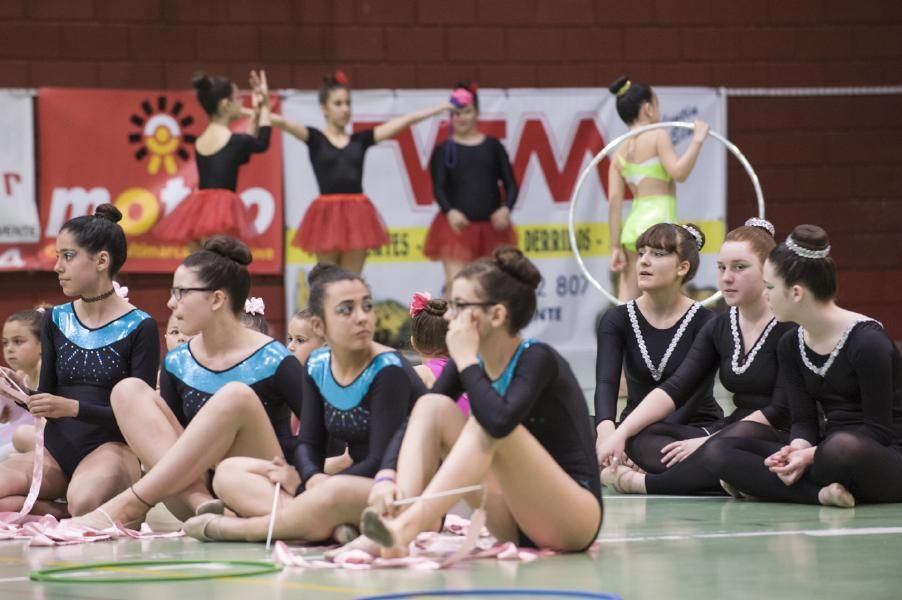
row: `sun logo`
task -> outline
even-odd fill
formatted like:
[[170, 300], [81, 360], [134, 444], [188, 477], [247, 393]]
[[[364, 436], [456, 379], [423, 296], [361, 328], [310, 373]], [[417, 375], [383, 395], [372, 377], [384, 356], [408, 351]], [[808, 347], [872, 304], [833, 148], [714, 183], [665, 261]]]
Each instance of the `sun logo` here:
[[141, 130], [130, 133], [128, 139], [130, 144], [141, 144], [134, 154], [136, 160], [140, 161], [149, 156], [147, 172], [152, 175], [157, 174], [162, 167], [169, 176], [177, 174], [176, 155], [185, 162], [191, 157], [182, 143], [193, 143], [196, 139], [194, 135], [187, 134], [182, 131], [194, 123], [194, 119], [190, 114], [178, 119], [184, 105], [178, 100], [172, 105], [171, 110], [167, 110], [168, 100], [165, 96], [158, 96], [156, 111], [148, 99], [141, 103], [143, 115], [133, 114], [129, 121]]

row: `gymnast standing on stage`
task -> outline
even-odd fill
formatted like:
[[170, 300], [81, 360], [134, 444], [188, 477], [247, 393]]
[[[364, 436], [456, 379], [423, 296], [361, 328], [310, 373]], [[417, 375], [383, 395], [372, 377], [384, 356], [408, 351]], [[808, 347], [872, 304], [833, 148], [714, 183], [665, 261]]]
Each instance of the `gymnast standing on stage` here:
[[[782, 335], [796, 326], [792, 323], [778, 323], [769, 307], [764, 292], [763, 267], [768, 254], [775, 247], [773, 226], [763, 219], [749, 219], [746, 224], [729, 232], [718, 256], [719, 285], [730, 310], [708, 321], [696, 338], [686, 358], [670, 378], [652, 391], [620, 425], [599, 450], [599, 459], [608, 464], [614, 456], [621, 458], [605, 477], [622, 493], [679, 494], [720, 491], [719, 483], [704, 467], [706, 442], [715, 431], [718, 436], [751, 436], [788, 441], [787, 434], [774, 428], [788, 426], [788, 410], [782, 390], [776, 390], [778, 368], [777, 345]], [[710, 375], [718, 370], [724, 387], [733, 394], [734, 411], [728, 418], [707, 428], [662, 421], [682, 406]], [[631, 437], [629, 456], [646, 474], [627, 468], [622, 458], [625, 445]]]
[[241, 241], [216, 235], [205, 242], [203, 249], [189, 255], [176, 270], [168, 304], [188, 341], [165, 355], [158, 394], [147, 381], [131, 378], [120, 382], [112, 392], [113, 410], [127, 442], [149, 471], [141, 480], [80, 521], [84, 526], [109, 527], [111, 520], [137, 526], [151, 507], [162, 500], [177, 518], [184, 519], [199, 511], [222, 511], [222, 503], [213, 499], [208, 486], [208, 472], [227, 456], [243, 456], [266, 459], [291, 453], [296, 442], [290, 432], [290, 414], [300, 414], [303, 368], [282, 343], [242, 325], [240, 319], [250, 287], [250, 250]]
[[[290, 464], [278, 460], [228, 459], [218, 467], [213, 487], [229, 508], [246, 519], [201, 515], [186, 523], [185, 532], [201, 540], [266, 540], [274, 482], [280, 483], [282, 497], [274, 523], [274, 539], [302, 539], [310, 541], [329, 539], [338, 525], [358, 523], [386, 449], [408, 415], [411, 406], [426, 390], [418, 375], [400, 352], [372, 341], [375, 324], [371, 292], [361, 276], [327, 263], [314, 268], [310, 275], [310, 309], [314, 330], [325, 338], [327, 346], [314, 351], [308, 358], [304, 380], [300, 440]], [[347, 444], [353, 464], [334, 475], [327, 475], [325, 465], [331, 439]]]
[[[636, 266], [642, 296], [605, 312], [599, 325], [596, 374], [595, 413], [599, 459], [609, 460], [614, 454], [608, 447], [608, 440], [614, 435], [617, 421], [616, 409], [621, 371], [626, 375], [628, 395], [626, 405], [618, 422], [623, 422], [652, 390], [668, 380], [686, 358], [693, 343], [706, 323], [714, 317], [713, 313], [683, 294], [682, 286], [694, 277], [700, 262], [699, 253], [704, 244], [704, 236], [696, 226], [661, 223], [650, 227], [637, 240], [638, 258]], [[670, 423], [689, 424], [698, 427], [708, 426], [722, 418], [724, 414], [712, 395], [715, 372], [711, 371], [690, 391], [684, 405], [665, 419]]]
[[[362, 533], [380, 545], [384, 555], [406, 554], [409, 544], [421, 530], [435, 526], [462, 494], [415, 502], [399, 514], [391, 501], [399, 497], [415, 497], [481, 484], [484, 490], [470, 493], [463, 498], [475, 508], [484, 503], [489, 531], [500, 540], [565, 552], [582, 552], [594, 542], [602, 522], [601, 490], [585, 398], [566, 360], [548, 344], [522, 337], [521, 330], [530, 323], [536, 308], [536, 289], [542, 277], [534, 265], [516, 248], [501, 247], [489, 258], [481, 259], [462, 269], [452, 284], [447, 342], [451, 359], [428, 395], [418, 400], [408, 424], [397, 460], [397, 478], [389, 468], [381, 471], [362, 522]], [[470, 417], [465, 416], [453, 399], [465, 391], [470, 399]]]
[[317, 262], [336, 264], [349, 271], [358, 273], [362, 271], [368, 249], [376, 249], [388, 243], [389, 239], [384, 223], [370, 200], [363, 192], [362, 185], [365, 154], [371, 146], [394, 137], [410, 126], [452, 108], [452, 104], [446, 102], [433, 107], [394, 118], [373, 128], [348, 134], [346, 130], [351, 118], [351, 102], [348, 78], [343, 72], [339, 71], [326, 77], [319, 93], [319, 101], [326, 123], [324, 130], [292, 122], [278, 115], [273, 116], [273, 124], [307, 144], [310, 158], [319, 188], [320, 194], [308, 208], [292, 241], [293, 245], [316, 255]]
[[[764, 272], [768, 300], [775, 316], [780, 322], [795, 321], [800, 326], [782, 337], [778, 347], [781, 383], [790, 402], [792, 421], [790, 445], [768, 440], [736, 438], [710, 440], [712, 460], [706, 463], [714, 476], [745, 495], [764, 500], [851, 507], [858, 503], [902, 502], [902, 356], [879, 322], [836, 305], [836, 270], [826, 232], [815, 225], [800, 225], [769, 255]], [[824, 433], [819, 430], [819, 408], [827, 424]]]
[[28, 408], [33, 416], [47, 418], [44, 456], [35, 457], [33, 452], [11, 457], [0, 464], [0, 511], [19, 511], [31, 484], [33, 460], [44, 460], [40, 497], [33, 510], [34, 514], [65, 515], [66, 509], [52, 501], [66, 497], [68, 512], [73, 515], [86, 514], [136, 481], [140, 476], [139, 460], [124, 442], [110, 405], [110, 395], [114, 386], [124, 378], [134, 377], [151, 387], [155, 383], [159, 358], [159, 334], [154, 320], [115, 293], [113, 279], [127, 258], [126, 236], [117, 222], [123, 217], [113, 205], [101, 204], [92, 216], [77, 217], [65, 223], [56, 238], [56, 260], [54, 268], [64, 294], [76, 300], [47, 310], [42, 324], [40, 380], [37, 391], [30, 396]]
[[229, 127], [232, 122], [242, 117], [242, 106], [237, 85], [225, 78], [198, 74], [193, 80], [199, 102], [211, 121], [195, 142], [195, 154], [198, 176], [198, 189], [182, 202], [153, 229], [154, 236], [164, 241], [191, 245], [192, 250], [200, 247], [205, 239], [214, 235], [223, 235], [245, 239], [258, 235], [254, 228], [247, 209], [236, 192], [240, 167], [251, 159], [253, 154], [265, 152], [269, 146], [271, 132], [268, 90], [265, 72], [258, 73], [251, 71], [253, 108], [248, 133], [233, 133]]
[[[507, 152], [499, 139], [484, 134], [478, 130], [479, 102], [476, 87], [468, 82], [460, 82], [453, 91], [450, 99], [455, 108], [451, 112], [452, 134], [434, 149], [430, 163], [434, 197], [441, 210], [432, 223], [424, 245], [424, 254], [432, 260], [441, 260], [444, 267], [447, 291], [457, 273], [467, 264], [479, 258], [490, 256], [494, 249], [503, 245], [516, 245], [517, 239], [511, 224], [511, 211], [517, 199], [518, 188]], [[499, 185], [504, 187], [503, 197]]]
[[[689, 146], [681, 158], [675, 153], [669, 132], [662, 129], [653, 130], [631, 138], [618, 149], [610, 163], [608, 185], [610, 242], [612, 251], [611, 270], [620, 274], [618, 296], [623, 302], [637, 298], [640, 294], [635, 271], [637, 240], [640, 234], [656, 223], [673, 223], [677, 220], [676, 197], [676, 183], [685, 181], [693, 169], [709, 130], [709, 125], [698, 120]], [[658, 98], [650, 86], [621, 77], [608, 88], [616, 97], [616, 106], [618, 114], [631, 130], [662, 121]], [[633, 194], [632, 208], [625, 223], [622, 218], [622, 207], [627, 186]]]

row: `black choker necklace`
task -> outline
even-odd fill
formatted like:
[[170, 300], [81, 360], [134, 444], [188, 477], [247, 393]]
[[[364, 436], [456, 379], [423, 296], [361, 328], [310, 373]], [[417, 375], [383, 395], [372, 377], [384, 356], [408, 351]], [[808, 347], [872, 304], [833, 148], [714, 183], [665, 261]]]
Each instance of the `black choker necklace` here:
[[109, 291], [95, 297], [87, 297], [81, 296], [81, 300], [86, 303], [91, 303], [100, 301], [110, 297], [116, 292], [114, 288], [109, 290]]

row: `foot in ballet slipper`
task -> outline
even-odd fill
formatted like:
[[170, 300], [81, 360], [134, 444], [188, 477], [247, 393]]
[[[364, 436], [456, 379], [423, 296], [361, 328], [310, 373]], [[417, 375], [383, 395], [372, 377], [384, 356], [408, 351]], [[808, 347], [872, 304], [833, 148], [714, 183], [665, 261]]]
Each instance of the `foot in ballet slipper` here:
[[223, 501], [219, 499], [212, 499], [202, 503], [195, 508], [195, 516], [206, 514], [220, 515], [221, 516], [225, 514], [225, 506]]
[[756, 500], [756, 498], [750, 495], [743, 492], [728, 482], [721, 480], [719, 482], [722, 489], [729, 495], [736, 499], [741, 500]]
[[831, 506], [843, 508], [854, 508], [855, 504], [855, 498], [846, 487], [839, 483], [833, 483], [824, 487], [819, 491], [818, 498], [820, 504], [827, 506]]
[[345, 554], [351, 551], [362, 551], [374, 557], [380, 556], [381, 547], [377, 543], [362, 535], [344, 545], [324, 552], [324, 557], [329, 561], [333, 560], [340, 555]]
[[612, 488], [617, 477], [617, 471], [618, 467], [614, 465], [603, 468], [600, 475], [601, 479], [601, 482], [605, 487]]
[[182, 529], [189, 536], [201, 541], [206, 542], [219, 541], [220, 538], [215, 535], [209, 527], [212, 522], [224, 517], [210, 513], [206, 513], [191, 518], [184, 522]]
[[399, 545], [395, 532], [375, 509], [371, 508], [367, 508], [362, 514], [361, 523], [361, 531], [363, 535], [372, 540], [381, 546], [381, 556], [384, 558], [399, 558], [408, 555], [407, 548]]
[[338, 543], [344, 546], [356, 540], [360, 535], [359, 530], [354, 526], [347, 524], [340, 524], [333, 531], [332, 538]]
[[621, 494], [646, 494], [644, 483], [644, 475], [634, 470], [627, 467], [619, 467], [613, 483], [613, 488]]

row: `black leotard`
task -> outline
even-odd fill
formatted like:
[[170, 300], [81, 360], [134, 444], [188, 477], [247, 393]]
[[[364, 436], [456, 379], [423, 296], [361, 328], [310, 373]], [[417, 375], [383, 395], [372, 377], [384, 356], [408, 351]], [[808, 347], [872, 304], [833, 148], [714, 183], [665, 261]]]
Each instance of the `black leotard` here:
[[549, 453], [568, 475], [600, 499], [601, 493], [598, 464], [594, 448], [594, 437], [587, 405], [581, 389], [567, 361], [549, 345], [533, 340], [524, 340], [498, 380], [490, 380], [481, 365], [471, 365], [459, 373], [454, 362], [450, 360], [433, 387], [433, 392], [455, 398], [465, 391], [469, 396], [471, 414], [491, 437], [500, 438], [507, 436], [519, 425], [523, 425]]
[[[598, 348], [596, 368], [595, 417], [596, 424], [606, 420], [615, 420], [621, 370], [625, 373], [628, 391], [627, 403], [620, 417], [620, 421], [626, 418], [629, 414], [648, 393], [671, 377], [688, 354], [693, 342], [705, 324], [714, 317], [714, 313], [703, 307], [699, 307], [670, 356], [659, 382], [654, 379], [643, 358], [629, 318], [627, 305], [622, 305], [608, 310], [602, 317], [598, 331]], [[667, 418], [667, 422], [704, 426], [723, 418], [723, 411], [713, 398], [713, 384], [715, 373], [711, 371], [681, 407]], [[637, 306], [636, 315], [650, 359], [655, 366], [659, 365], [662, 358], [681, 324], [688, 316], [688, 312], [669, 329], [656, 329], [649, 324]]]
[[330, 438], [346, 442], [353, 464], [339, 474], [372, 477], [376, 474], [388, 445], [404, 422], [416, 399], [426, 392], [426, 388], [408, 361], [398, 352], [386, 352], [376, 356], [353, 383], [343, 387], [334, 380], [331, 368], [331, 349], [322, 347], [309, 356], [303, 387], [304, 405], [301, 419], [300, 442], [294, 453], [293, 463], [305, 482], [314, 475], [322, 472]]
[[191, 352], [190, 341], [175, 348], [166, 355], [160, 377], [160, 393], [181, 424], [186, 427], [213, 394], [226, 384], [232, 382], [244, 383], [252, 389], [263, 404], [283, 451], [289, 456], [297, 442], [290, 431], [290, 412], [300, 417], [303, 374], [303, 367], [293, 354], [278, 341], [273, 340], [260, 348], [250, 356], [227, 369], [214, 371], [199, 363]]
[[[719, 489], [718, 481], [712, 480], [698, 460], [702, 454], [698, 451], [683, 461], [668, 468], [661, 462], [663, 448], [671, 442], [706, 436], [738, 421], [759, 409], [772, 425], [779, 429], [789, 429], [789, 409], [785, 394], [777, 384], [778, 376], [777, 346], [782, 335], [796, 326], [791, 323], [775, 323], [756, 353], [752, 363], [740, 375], [734, 372], [731, 365], [735, 346], [732, 334], [730, 312], [725, 312], [708, 321], [697, 336], [686, 358], [672, 376], [659, 387], [671, 397], [677, 408], [683, 406], [712, 373], [718, 371], [724, 387], [733, 394], [733, 401], [736, 408], [727, 418], [703, 428], [687, 425], [661, 422], [650, 425], [627, 442], [627, 455], [650, 474], [646, 477], [646, 489], [651, 494], [689, 493]], [[749, 349], [742, 347], [738, 363], [740, 367], [747, 363]], [[746, 431], [761, 431], [756, 428], [747, 428]], [[752, 344], [754, 349], [761, 337]], [[774, 433], [774, 439], [783, 437]], [[738, 431], [734, 429], [732, 435], [737, 435]]]
[[104, 443], [124, 441], [117, 425], [110, 401], [110, 393], [117, 382], [128, 377], [138, 377], [153, 387], [159, 362], [159, 334], [155, 321], [146, 313], [136, 308], [99, 328], [87, 328], [79, 319], [72, 303], [55, 306], [47, 312], [42, 323], [42, 362], [38, 391], [79, 401], [78, 417], [51, 418], [46, 421], [45, 448], [70, 478], [78, 465], [87, 455]]
[[[716, 443], [710, 450], [715, 459], [709, 467], [713, 475], [730, 483], [743, 492], [765, 499], [817, 504], [820, 487], [836, 482], [843, 484], [859, 502], [902, 502], [902, 359], [898, 350], [878, 323], [868, 320], [853, 327], [845, 344], [824, 376], [817, 375], [803, 363], [797, 331], [789, 331], [779, 342], [780, 377], [791, 406], [793, 439], [803, 439], [817, 446], [813, 464], [796, 484], [785, 486], [763, 463], [763, 459], [781, 448], [781, 444], [747, 439], [713, 439], [704, 446]], [[829, 358], [815, 353], [805, 345], [803, 349], [811, 363], [820, 369]], [[826, 435], [822, 439], [819, 433], [818, 404], [822, 407], [826, 422]]]
[[258, 136], [254, 137], [247, 134], [233, 133], [223, 148], [211, 155], [203, 155], [195, 151], [197, 168], [199, 180], [198, 185], [199, 189], [225, 189], [236, 191], [239, 167], [249, 161], [252, 154], [265, 152], [269, 146], [271, 129], [268, 125], [259, 128]]
[[355, 132], [350, 137], [349, 143], [341, 148], [334, 146], [324, 134], [315, 128], [307, 127], [309, 134], [307, 142], [310, 158], [321, 194], [361, 194], [365, 153], [375, 142], [373, 129]]
[[[518, 188], [506, 150], [497, 138], [486, 136], [483, 142], [474, 146], [459, 144], [449, 139], [438, 145], [433, 152], [430, 163], [435, 200], [445, 214], [452, 208], [463, 212], [469, 221], [487, 221], [493, 212], [503, 205], [512, 209], [517, 199]], [[505, 197], [502, 205], [499, 181], [504, 185]]]

